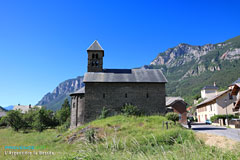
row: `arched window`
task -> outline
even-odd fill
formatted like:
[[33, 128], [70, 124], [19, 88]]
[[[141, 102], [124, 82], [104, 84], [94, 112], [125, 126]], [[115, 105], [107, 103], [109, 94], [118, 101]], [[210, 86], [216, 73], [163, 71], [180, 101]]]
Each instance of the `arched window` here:
[[75, 108], [75, 103], [73, 103], [73, 108]]
[[92, 54], [92, 59], [96, 58], [95, 57], [95, 54]]
[[92, 61], [91, 65], [94, 66], [94, 61]]
[[95, 63], [95, 67], [96, 65], [98, 68], [99, 62], [97, 60]]
[[98, 59], [98, 54], [96, 54], [96, 59]]

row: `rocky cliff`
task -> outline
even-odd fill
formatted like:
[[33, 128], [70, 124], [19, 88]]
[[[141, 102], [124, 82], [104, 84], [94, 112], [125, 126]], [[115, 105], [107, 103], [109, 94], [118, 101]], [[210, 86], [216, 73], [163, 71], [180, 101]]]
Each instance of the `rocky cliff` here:
[[50, 93], [50, 92], [45, 95], [37, 104], [38, 105], [46, 106], [49, 109], [53, 110], [57, 110], [61, 108], [61, 104], [62, 104], [65, 98], [69, 98], [69, 94], [78, 90], [82, 87], [84, 86], [83, 80], [83, 76], [80, 76], [74, 79], [70, 79], [65, 81], [61, 83]]
[[175, 96], [181, 96], [186, 98], [189, 103], [192, 99], [200, 93], [201, 88], [205, 85], [210, 85], [216, 82], [219, 87], [225, 88], [240, 76], [240, 60], [240, 35], [224, 42], [216, 44], [208, 44], [201, 46], [195, 46], [183, 43], [180, 44], [173, 48], [168, 49], [165, 52], [159, 53], [157, 57], [148, 65], [143, 67], [148, 69], [155, 68], [161, 68], [168, 80], [167, 89], [168, 95]]

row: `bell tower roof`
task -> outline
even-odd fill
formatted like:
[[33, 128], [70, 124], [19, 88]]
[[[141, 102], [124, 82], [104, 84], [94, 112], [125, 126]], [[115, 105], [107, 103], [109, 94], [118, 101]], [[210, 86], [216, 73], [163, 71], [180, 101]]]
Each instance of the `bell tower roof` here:
[[104, 51], [104, 50], [98, 42], [96, 39], [90, 46], [87, 50], [88, 51]]

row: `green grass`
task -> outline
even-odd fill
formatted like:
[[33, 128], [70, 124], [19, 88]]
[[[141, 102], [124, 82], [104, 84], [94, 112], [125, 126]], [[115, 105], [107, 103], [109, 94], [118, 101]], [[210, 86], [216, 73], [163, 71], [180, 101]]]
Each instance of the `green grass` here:
[[[240, 155], [240, 151], [230, 151], [226, 152], [218, 148], [206, 146], [202, 141], [196, 139], [194, 133], [191, 131], [183, 128], [179, 125], [170, 125], [168, 130], [162, 127], [162, 122], [167, 121], [165, 117], [157, 116], [128, 117], [119, 115], [120, 116], [116, 116], [94, 121], [76, 129], [62, 133], [62, 136], [58, 137], [59, 133], [55, 130], [47, 130], [41, 133], [36, 132], [26, 133], [19, 133], [15, 132], [10, 129], [0, 129], [0, 138], [1, 152], [0, 159], [56, 159], [64, 159], [68, 160], [72, 159], [101, 160], [124, 159], [143, 160], [148, 159], [152, 160], [162, 159], [177, 160], [194, 159], [198, 160], [207, 159], [230, 159], [237, 160]], [[3, 153], [4, 146], [12, 146], [45, 146], [45, 149], [40, 151], [50, 151], [55, 153], [55, 156], [4, 156]], [[96, 130], [95, 141], [90, 143], [84, 137], [85, 135], [78, 132], [87, 127]], [[72, 144], [68, 144], [67, 140], [75, 134], [77, 138]]]

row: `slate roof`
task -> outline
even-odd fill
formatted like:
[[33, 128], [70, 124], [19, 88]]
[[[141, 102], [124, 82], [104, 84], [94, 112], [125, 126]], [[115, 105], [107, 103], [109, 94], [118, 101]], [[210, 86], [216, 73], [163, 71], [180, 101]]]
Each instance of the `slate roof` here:
[[240, 79], [239, 77], [237, 81], [236, 79], [236, 81], [231, 84], [234, 85], [238, 83], [240, 84]]
[[196, 108], [200, 108], [201, 107], [209, 104], [213, 104], [215, 101], [217, 99], [226, 93], [232, 91], [230, 90], [226, 90], [224, 91], [218, 92], [216, 95], [212, 96], [209, 97], [197, 105], [196, 104]]
[[70, 94], [70, 96], [78, 94], [85, 94], [85, 86], [79, 89], [79, 90], [75, 92]]
[[104, 50], [98, 42], [96, 39], [90, 46], [87, 50], [88, 52], [90, 50], [95, 51], [99, 51], [99, 50], [103, 51]]
[[187, 104], [184, 100], [183, 98], [179, 97], [166, 97], [166, 105], [167, 107], [172, 105], [177, 102], [180, 101], [186, 104], [187, 106]]
[[204, 90], [213, 89], [218, 90], [218, 87], [214, 86], [206, 86], [201, 89]]
[[85, 73], [83, 81], [84, 83], [93, 82], [138, 82], [157, 83], [165, 83], [168, 81], [167, 80], [160, 69], [116, 69], [104, 69], [103, 72], [89, 72]]

